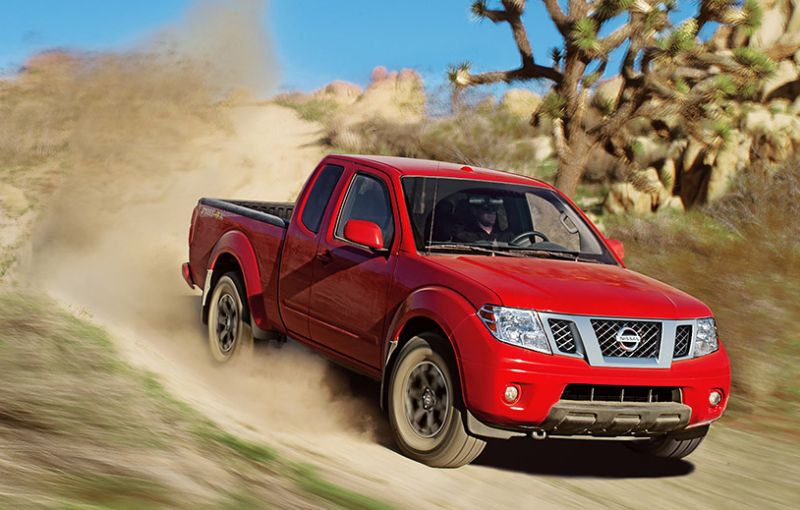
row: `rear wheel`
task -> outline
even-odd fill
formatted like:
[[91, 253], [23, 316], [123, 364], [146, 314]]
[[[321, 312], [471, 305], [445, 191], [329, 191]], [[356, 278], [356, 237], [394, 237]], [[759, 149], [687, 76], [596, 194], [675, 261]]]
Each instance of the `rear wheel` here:
[[219, 362], [228, 361], [242, 346], [249, 334], [246, 321], [247, 313], [244, 303], [244, 286], [238, 273], [230, 272], [221, 276], [214, 288], [210, 302], [208, 322], [209, 346], [212, 357]]
[[662, 458], [669, 458], [678, 459], [686, 457], [700, 446], [709, 428], [707, 427], [701, 429], [682, 432], [663, 436], [645, 441], [639, 441], [627, 443], [629, 448], [641, 454]]
[[458, 382], [453, 376], [445, 359], [431, 347], [431, 343], [438, 343], [443, 340], [432, 334], [423, 334], [410, 340], [402, 349], [390, 379], [388, 406], [390, 423], [397, 443], [404, 454], [417, 461], [433, 467], [455, 468], [468, 464], [484, 450], [485, 442], [468, 434], [464, 426], [463, 415], [456, 404], [459, 400], [457, 396]]

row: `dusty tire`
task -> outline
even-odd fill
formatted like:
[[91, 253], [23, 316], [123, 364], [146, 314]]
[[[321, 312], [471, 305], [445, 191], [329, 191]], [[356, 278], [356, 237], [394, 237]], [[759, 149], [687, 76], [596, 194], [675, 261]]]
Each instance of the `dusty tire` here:
[[242, 349], [247, 339], [250, 335], [247, 320], [248, 315], [244, 302], [244, 286], [238, 273], [230, 272], [223, 275], [217, 282], [212, 293], [209, 303], [208, 328], [209, 344], [211, 356], [218, 362], [226, 362]]
[[646, 441], [639, 442], [639, 441], [626, 445], [631, 449], [641, 454], [661, 458], [681, 459], [687, 456], [697, 449], [702, 442], [706, 434], [708, 429], [707, 428], [696, 431], [688, 433], [676, 434], [671, 434]]
[[388, 411], [390, 423], [397, 443], [401, 451], [412, 459], [432, 467], [456, 468], [470, 463], [484, 450], [485, 442], [468, 434], [465, 429], [463, 415], [458, 406], [458, 381], [452, 374], [447, 362], [442, 356], [431, 348], [431, 343], [437, 339], [436, 335], [425, 334], [412, 338], [401, 350], [391, 375], [388, 396]]

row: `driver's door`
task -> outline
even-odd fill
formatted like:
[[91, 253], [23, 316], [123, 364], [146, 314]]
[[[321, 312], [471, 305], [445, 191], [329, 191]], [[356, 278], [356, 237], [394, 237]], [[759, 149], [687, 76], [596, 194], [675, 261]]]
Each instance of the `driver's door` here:
[[[374, 368], [381, 366], [380, 351], [385, 329], [387, 295], [396, 263], [396, 248], [399, 244], [399, 226], [395, 199], [387, 176], [375, 170], [360, 167], [352, 174], [338, 212], [332, 217], [325, 236], [320, 241], [314, 266], [310, 313], [310, 333], [313, 340], [335, 350], [347, 357]], [[344, 225], [351, 219], [367, 220], [378, 224], [382, 232], [386, 253], [377, 253], [367, 248], [348, 241], [344, 238]]]

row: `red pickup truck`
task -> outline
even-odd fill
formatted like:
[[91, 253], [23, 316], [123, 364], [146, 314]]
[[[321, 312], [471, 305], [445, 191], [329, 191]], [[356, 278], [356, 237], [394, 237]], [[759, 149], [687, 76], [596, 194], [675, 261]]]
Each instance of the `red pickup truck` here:
[[643, 453], [663, 457], [684, 457], [693, 451], [726, 408], [730, 387], [729, 360], [721, 344], [710, 308], [687, 294], [624, 268], [622, 242], [606, 239], [573, 202], [547, 183], [505, 172], [432, 161], [388, 157], [330, 155], [320, 162], [294, 204], [201, 199], [193, 212], [189, 236], [189, 262], [182, 267], [188, 285], [203, 287], [202, 320], [208, 324], [211, 353], [219, 361], [227, 360], [250, 333], [257, 338], [288, 337], [308, 345], [341, 364], [381, 382], [381, 400], [400, 448], [410, 457], [431, 466], [454, 467], [467, 464], [480, 454], [487, 438], [612, 437]]

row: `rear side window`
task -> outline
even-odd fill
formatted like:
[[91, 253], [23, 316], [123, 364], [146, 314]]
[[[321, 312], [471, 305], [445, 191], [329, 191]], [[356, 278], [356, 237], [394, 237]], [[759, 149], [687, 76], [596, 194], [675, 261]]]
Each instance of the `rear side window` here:
[[326, 165], [321, 171], [312, 188], [305, 204], [301, 219], [303, 224], [314, 233], [318, 233], [324, 212], [335, 187], [339, 180], [343, 172], [344, 168], [336, 165]]

